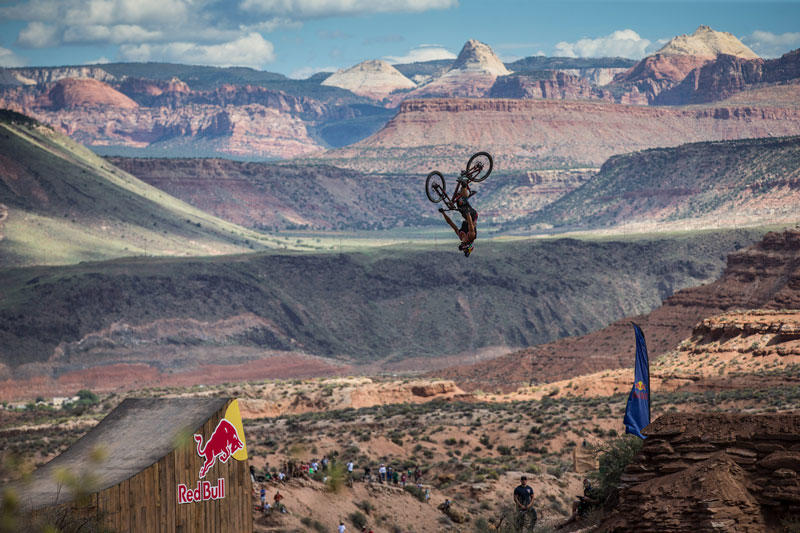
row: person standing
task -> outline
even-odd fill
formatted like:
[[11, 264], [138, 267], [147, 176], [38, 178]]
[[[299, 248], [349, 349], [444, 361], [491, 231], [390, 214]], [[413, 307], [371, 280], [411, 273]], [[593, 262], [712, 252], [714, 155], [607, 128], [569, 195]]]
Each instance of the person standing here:
[[346, 527], [343, 522], [344, 521], [340, 521], [340, 523], [337, 529], [337, 532], [340, 533], [345, 533], [346, 529]]
[[537, 519], [536, 511], [533, 507], [534, 493], [533, 489], [527, 485], [527, 477], [523, 475], [520, 479], [520, 485], [514, 489], [513, 496], [516, 507], [515, 529], [518, 533], [526, 530], [532, 531], [536, 523]]

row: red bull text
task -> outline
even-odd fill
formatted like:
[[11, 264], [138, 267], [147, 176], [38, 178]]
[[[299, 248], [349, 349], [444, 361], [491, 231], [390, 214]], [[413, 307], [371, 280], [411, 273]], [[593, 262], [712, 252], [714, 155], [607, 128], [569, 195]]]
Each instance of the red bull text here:
[[191, 489], [184, 484], [178, 484], [178, 503], [180, 504], [222, 499], [225, 497], [225, 482], [224, 478], [218, 478], [216, 486], [212, 486], [211, 482], [203, 480], [198, 480], [196, 489]]

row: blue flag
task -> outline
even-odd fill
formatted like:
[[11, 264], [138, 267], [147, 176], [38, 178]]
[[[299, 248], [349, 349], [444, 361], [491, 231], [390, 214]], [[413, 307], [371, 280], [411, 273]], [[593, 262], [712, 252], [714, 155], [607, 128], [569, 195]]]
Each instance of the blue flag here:
[[648, 355], [643, 332], [636, 324], [632, 324], [634, 328], [636, 341], [635, 369], [634, 384], [628, 399], [624, 420], [627, 432], [643, 439], [647, 438], [640, 431], [650, 423], [650, 388]]

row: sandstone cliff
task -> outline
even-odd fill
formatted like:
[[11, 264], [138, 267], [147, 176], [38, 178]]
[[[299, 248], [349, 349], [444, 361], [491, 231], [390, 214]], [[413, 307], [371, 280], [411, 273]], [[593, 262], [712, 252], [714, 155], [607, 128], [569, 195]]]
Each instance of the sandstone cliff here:
[[327, 152], [321, 158], [335, 165], [371, 172], [426, 172], [436, 168], [444, 172], [454, 172], [464, 164], [463, 156], [481, 148], [495, 154], [495, 168], [504, 170], [598, 166], [611, 156], [658, 146], [675, 146], [689, 142], [800, 134], [800, 109], [781, 107], [724, 106], [695, 108], [675, 108], [631, 106], [597, 102], [460, 98], [456, 99], [429, 99], [406, 101], [400, 105], [398, 114], [376, 134], [351, 146]]
[[585, 78], [559, 71], [545, 71], [538, 75], [524, 74], [515, 74], [499, 77], [492, 86], [488, 94], [490, 98], [507, 98], [522, 99], [526, 98], [541, 99], [574, 100], [603, 100], [614, 101], [611, 93], [596, 88]]

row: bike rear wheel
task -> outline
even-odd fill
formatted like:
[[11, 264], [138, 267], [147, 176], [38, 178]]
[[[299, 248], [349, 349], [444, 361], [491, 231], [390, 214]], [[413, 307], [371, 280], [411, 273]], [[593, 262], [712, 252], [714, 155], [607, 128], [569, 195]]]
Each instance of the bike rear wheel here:
[[470, 181], [476, 182], [480, 182], [486, 179], [492, 171], [493, 165], [493, 160], [491, 155], [487, 152], [482, 151], [474, 154], [470, 157], [467, 164], [467, 168], [465, 172]]
[[425, 190], [428, 198], [431, 202], [436, 203], [442, 201], [445, 195], [445, 183], [443, 175], [437, 171], [432, 171], [426, 178]]

